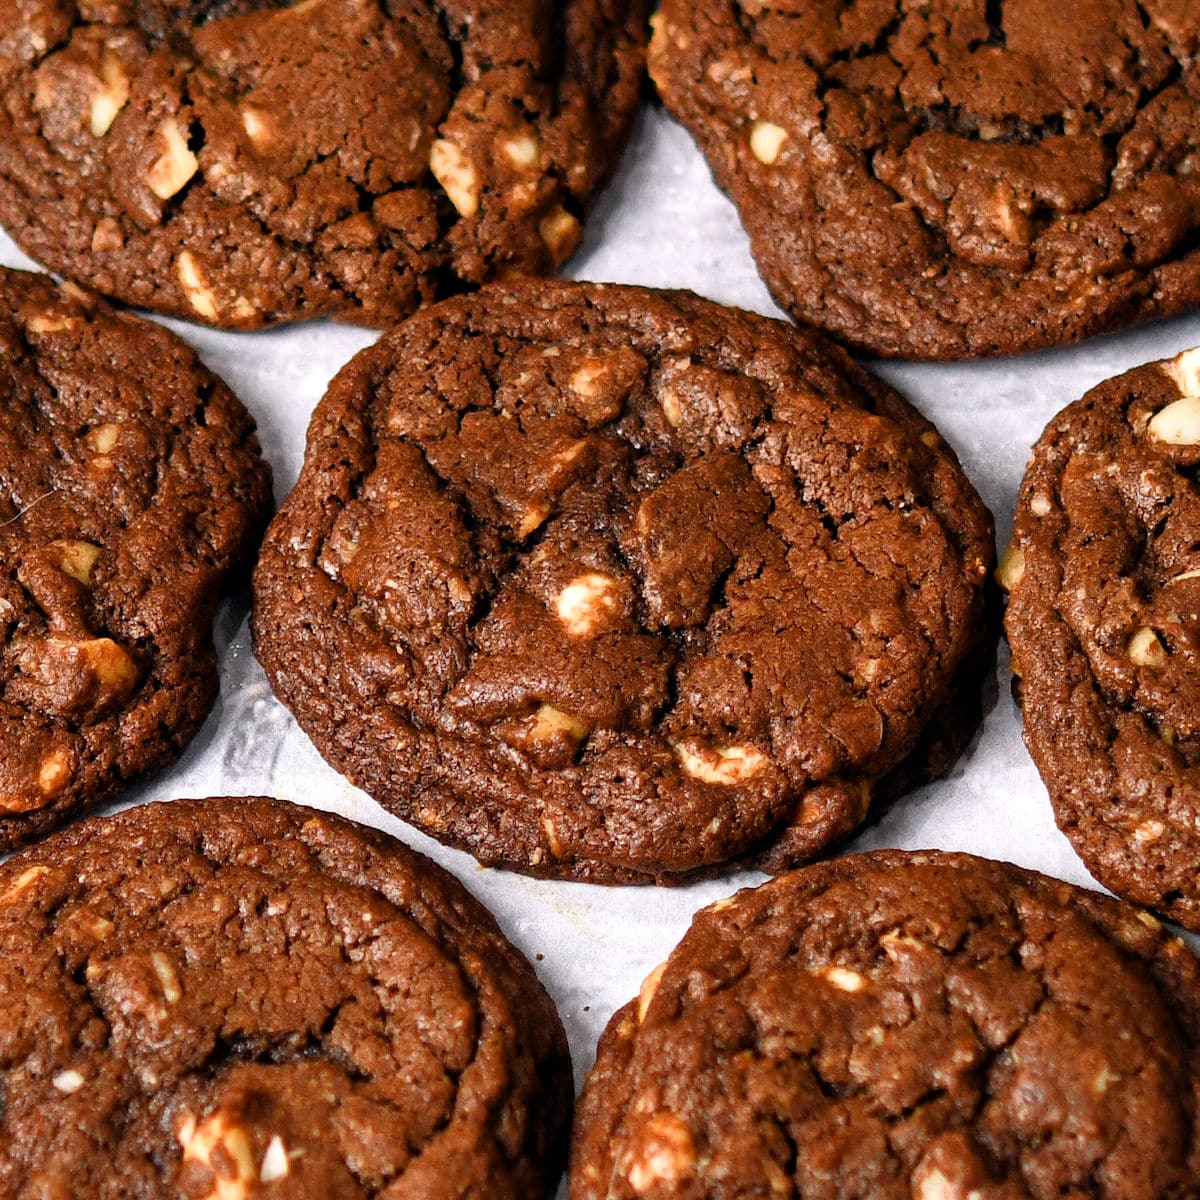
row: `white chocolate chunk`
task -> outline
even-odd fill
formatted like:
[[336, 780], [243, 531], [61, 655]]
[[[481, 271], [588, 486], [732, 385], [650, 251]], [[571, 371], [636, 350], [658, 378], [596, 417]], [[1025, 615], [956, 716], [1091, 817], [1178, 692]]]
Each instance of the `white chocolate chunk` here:
[[104, 137], [110, 130], [117, 116], [129, 100], [129, 79], [120, 60], [110, 53], [105, 55], [102, 67], [102, 83], [91, 99], [89, 109], [89, 128], [92, 135], [97, 138]]
[[955, 1185], [940, 1169], [934, 1168], [922, 1173], [918, 1183], [915, 1179], [914, 1200], [967, 1200], [963, 1190]]
[[638, 1140], [639, 1145], [626, 1174], [630, 1185], [638, 1194], [645, 1194], [659, 1184], [677, 1183], [692, 1173], [696, 1165], [695, 1148], [690, 1129], [680, 1118], [665, 1112], [653, 1118], [642, 1131]]
[[746, 782], [760, 774], [768, 764], [768, 758], [752, 746], [738, 745], [722, 748], [714, 748], [695, 743], [674, 745], [675, 752], [687, 774], [706, 783], [723, 786], [733, 786]]
[[161, 200], [165, 201], [178, 194], [198, 170], [198, 160], [188, 146], [186, 134], [176, 119], [169, 119], [159, 127], [159, 136], [164, 145], [164, 151], [151, 167], [147, 177], [147, 183], [153, 193]]
[[579, 638], [588, 637], [601, 630], [620, 610], [620, 600], [616, 581], [609, 576], [598, 573], [589, 573], [576, 578], [561, 590], [555, 600], [555, 612], [571, 637]]
[[858, 972], [836, 965], [825, 967], [819, 972], [828, 983], [839, 990], [852, 994], [862, 991], [867, 985], [867, 979]]
[[121, 428], [120, 423], [105, 423], [94, 428], [87, 434], [87, 441], [90, 447], [101, 455], [107, 455], [116, 447]]
[[587, 737], [590, 730], [585, 724], [568, 714], [548, 704], [542, 704], [536, 712], [533, 719], [532, 736], [537, 741], [546, 741], [559, 734], [564, 734], [574, 740], [580, 741]]
[[69, 1069], [55, 1075], [51, 1082], [55, 1089], [67, 1095], [73, 1094], [81, 1089], [85, 1081], [81, 1073], [73, 1069]]
[[192, 308], [204, 319], [214, 321], [218, 316], [215, 295], [206, 285], [194, 258], [188, 250], [181, 252], [176, 262], [176, 274], [180, 284]]
[[523, 170], [534, 168], [540, 161], [540, 148], [536, 138], [526, 134], [506, 139], [502, 146], [505, 155], [513, 166]]
[[457, 211], [464, 217], [471, 218], [477, 214], [479, 207], [479, 184], [478, 175], [473, 165], [455, 143], [445, 139], [438, 139], [432, 143], [429, 168]]
[[263, 1158], [259, 1175], [260, 1180], [265, 1183], [272, 1182], [285, 1177], [289, 1174], [290, 1164], [287, 1152], [280, 1137], [276, 1135], [271, 1138]]
[[249, 1186], [257, 1175], [246, 1131], [241, 1127], [233, 1124], [219, 1113], [198, 1125], [192, 1116], [187, 1116], [177, 1125], [176, 1136], [182, 1148], [184, 1162], [197, 1161], [205, 1165], [215, 1178], [214, 1188], [202, 1200], [244, 1200], [249, 1194]]
[[639, 1025], [644, 1022], [646, 1015], [660, 984], [668, 963], [663, 962], [651, 971], [645, 979], [640, 989], [637, 1012]]
[[777, 161], [788, 136], [785, 130], [772, 122], [759, 120], [752, 125], [749, 142], [753, 155], [765, 165], [772, 165]]
[[248, 106], [241, 109], [242, 124], [248, 137], [257, 148], [264, 148], [272, 143], [275, 139], [274, 127], [267, 114], [258, 109]]

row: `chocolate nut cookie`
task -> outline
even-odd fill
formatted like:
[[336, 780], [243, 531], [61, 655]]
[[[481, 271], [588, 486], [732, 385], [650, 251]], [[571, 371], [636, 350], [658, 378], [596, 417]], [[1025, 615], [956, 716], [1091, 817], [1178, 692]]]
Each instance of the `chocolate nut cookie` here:
[[620, 153], [636, 106], [644, 61], [646, 0], [298, 0], [24, 0], [8, 6], [0, 28], [0, 221], [27, 252], [54, 269], [128, 303], [222, 327], [245, 329], [322, 314], [371, 325], [392, 323], [426, 300], [497, 275], [553, 272], [578, 246], [584, 208]]
[[69, 284], [58, 290], [46, 276], [0, 270], [0, 851], [12, 848], [115, 796], [127, 782], [177, 758], [211, 708], [219, 683], [211, 633], [214, 611], [233, 574], [247, 566], [269, 512], [271, 475], [260, 455], [252, 419], [225, 386], [203, 367], [189, 348], [166, 329], [113, 311]]
[[858, 827], [873, 804], [913, 777], [945, 769], [969, 736], [980, 707], [978, 677], [995, 644], [985, 613], [985, 580], [993, 552], [991, 517], [938, 433], [897, 395], [815, 334], [678, 293], [577, 284], [500, 285], [426, 309], [357, 357], [338, 376], [313, 416], [302, 477], [269, 532], [256, 574], [253, 625], [258, 653], [276, 691], [330, 762], [389, 809], [484, 861], [531, 873], [607, 882], [676, 878], [748, 857], [773, 869], [808, 859]]
[[855, 347], [877, 355], [940, 359], [1005, 354], [1053, 345], [1200, 305], [1200, 10], [1193, 0], [871, 0], [730, 0], [721, 3], [663, 0], [650, 53], [651, 72], [670, 111], [689, 128], [743, 217], [763, 276], [781, 306]]
[[565, 1038], [551, 1001], [487, 912], [439, 867], [376, 831], [275, 800], [223, 799], [155, 804], [85, 823], [11, 859], [0, 870], [0, 1076], [5, 1104], [0, 1140], [0, 1195], [33, 1199], [238, 1200], [274, 1196], [298, 1200], [536, 1200], [550, 1195], [561, 1168], [573, 1095]]
[[648, 977], [639, 998], [612, 1017], [578, 1107], [570, 1174], [571, 1200], [730, 1200], [753, 1196], [801, 1200], [1195, 1200], [1200, 1178], [1200, 967], [1185, 945], [1145, 911], [1014, 867], [962, 855], [882, 852], [810, 867], [723, 901], [701, 913], [669, 959]]
[[1099, 385], [1053, 420], [1037, 444], [1020, 493], [1013, 540], [999, 574], [1010, 593], [1006, 621], [1028, 747], [1050, 792], [1059, 824], [1097, 878], [1116, 893], [1156, 909], [1192, 929], [1200, 929], [1200, 497], [1195, 476], [1200, 460], [1200, 350], [1145, 366]]

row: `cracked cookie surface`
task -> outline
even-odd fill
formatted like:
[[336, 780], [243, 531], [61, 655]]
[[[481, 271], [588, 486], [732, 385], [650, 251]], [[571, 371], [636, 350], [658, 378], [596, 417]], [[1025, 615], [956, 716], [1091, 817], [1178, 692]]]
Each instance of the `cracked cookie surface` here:
[[334, 766], [391, 810], [482, 860], [537, 874], [614, 882], [674, 878], [750, 857], [773, 869], [809, 859], [859, 826], [876, 800], [947, 768], [974, 728], [995, 631], [985, 614], [986, 575], [993, 556], [991, 517], [936, 431], [891, 390], [817, 335], [688, 296], [606, 285], [498, 285], [420, 313], [347, 365], [314, 414], [300, 480], [269, 531], [256, 575], [253, 623], [257, 652], [277, 693]]
[[240, 1200], [277, 1195], [300, 1200], [457, 1200], [467, 1197], [526, 1200], [550, 1196], [560, 1168], [572, 1102], [570, 1063], [558, 1014], [527, 963], [503, 936], [488, 913], [442, 869], [377, 831], [277, 800], [213, 799], [154, 804], [85, 823], [11, 859], [0, 870], [0, 1074], [5, 1103], [0, 1128], [0, 1193], [49, 1200], [101, 1196], [137, 1200]]
[[0, 221], [27, 252], [47, 265], [123, 302], [223, 327], [246, 329], [302, 318], [330, 316], [371, 325], [391, 324], [428, 299], [501, 275], [551, 273], [578, 247], [584, 207], [616, 161], [635, 111], [644, 60], [645, 0], [509, 0], [299, 0], [13, 0], [0, 36]]
[[1028, 746], [1050, 793], [1058, 822], [1097, 879], [1117, 893], [1156, 909], [1192, 929], [1200, 929], [1200, 533], [1200, 351], [1192, 350], [1164, 362], [1148, 364], [1098, 386], [1052, 420], [1036, 447], [1018, 499], [1013, 540], [999, 574], [1010, 593], [1005, 621]]
[[1010, 866], [959, 854], [880, 852], [809, 867], [718, 903], [699, 914], [682, 942], [608, 1027], [578, 1106], [570, 1173], [571, 1200], [729, 1200], [754, 1195], [790, 1200], [1061, 1200], [1195, 1200], [1200, 1169], [1200, 968], [1188, 948], [1148, 914], [1122, 903]]
[[650, 70], [669, 109], [689, 128], [742, 215], [763, 277], [782, 307], [858, 349], [883, 356], [942, 359], [1013, 353], [1056, 344], [1200, 306], [1200, 16], [1191, 0], [941, 0], [920, 4], [897, 0], [723, 0], [715, 5], [663, 0], [650, 50]]
[[115, 796], [126, 783], [177, 758], [215, 700], [218, 682], [211, 627], [218, 601], [252, 556], [270, 509], [270, 473], [260, 454], [253, 421], [240, 403], [180, 339], [161, 327], [118, 313], [69, 284], [60, 289], [48, 277], [0, 269], [0, 676], [0, 849], [10, 849]]

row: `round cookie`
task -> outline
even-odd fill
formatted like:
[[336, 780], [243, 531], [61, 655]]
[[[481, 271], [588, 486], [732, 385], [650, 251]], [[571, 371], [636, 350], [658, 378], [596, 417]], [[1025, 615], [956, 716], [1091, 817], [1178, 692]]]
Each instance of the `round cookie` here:
[[880, 852], [806, 868], [725, 900], [699, 914], [678, 948], [609, 1024], [578, 1107], [570, 1171], [570, 1200], [726, 1200], [752, 1196], [812, 1200], [1181, 1200], [1195, 1198], [1200, 1169], [1200, 968], [1187, 947], [1144, 911], [1014, 867], [962, 855]]
[[1058, 344], [1200, 305], [1200, 12], [1191, 0], [1027, 0], [909, 3], [898, 0], [696, 4], [688, 0], [663, 0], [650, 50], [650, 71], [668, 108], [690, 130], [743, 217], [763, 277], [781, 306], [860, 350], [883, 356], [940, 359], [1007, 354]]
[[993, 554], [991, 517], [936, 431], [891, 390], [817, 335], [678, 293], [578, 284], [500, 285], [426, 309], [357, 357], [337, 377], [313, 416], [302, 477], [269, 531], [255, 578], [253, 626], [258, 654], [275, 689], [330, 763], [395, 813], [485, 861], [532, 873], [604, 882], [676, 878], [749, 858], [775, 869], [809, 859], [859, 826], [872, 804], [915, 779], [948, 768], [979, 715], [979, 680], [998, 631], [985, 617], [986, 573]]
[[1200, 351], [1193, 350], [1166, 362], [1148, 364], [1098, 386], [1053, 419], [1035, 448], [1018, 500], [1013, 541], [998, 574], [1010, 594], [1005, 622], [1025, 727], [1025, 740], [1051, 795], [1058, 823], [1096, 877], [1115, 892], [1200, 931], [1200, 493], [1195, 478], [1200, 456]]
[[457, 1200], [468, 1197], [531, 1200], [550, 1196], [561, 1169], [572, 1103], [571, 1068], [559, 1016], [525, 960], [505, 939], [488, 913], [445, 871], [379, 832], [276, 800], [220, 799], [157, 804], [91, 820], [15, 857], [0, 868], [0, 1081], [5, 1101], [0, 1153], [0, 1193], [40, 1198], [120, 1196], [133, 1200], [244, 1200], [273, 1195], [298, 1200]]
[[578, 247], [583, 209], [616, 162], [636, 108], [644, 61], [646, 0], [457, 0], [452, 5], [413, 0], [29, 0], [13, 10], [0, 35], [0, 222], [35, 259], [127, 303], [227, 328], [250, 329], [295, 319], [329, 316], [375, 326], [393, 323], [430, 298], [500, 275], [552, 272]]
[[247, 567], [270, 510], [270, 471], [261, 458], [251, 416], [180, 339], [159, 326], [114, 311], [70, 285], [59, 289], [45, 276], [0, 269], [0, 850], [10, 849], [117, 795], [128, 782], [176, 759], [206, 717], [219, 687], [212, 632], [213, 614], [233, 575]]

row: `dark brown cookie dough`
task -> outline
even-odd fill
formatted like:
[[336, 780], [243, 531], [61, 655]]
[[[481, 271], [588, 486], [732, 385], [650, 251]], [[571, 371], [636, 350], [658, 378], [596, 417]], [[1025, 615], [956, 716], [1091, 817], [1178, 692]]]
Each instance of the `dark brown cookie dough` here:
[[553, 272], [579, 245], [582, 212], [620, 153], [635, 109], [644, 66], [645, 0], [274, 0], [19, 0], [0, 21], [0, 223], [38, 260], [126, 303], [240, 330], [322, 314], [371, 325], [391, 323], [431, 298], [496, 276]]
[[275, 800], [221, 799], [155, 804], [85, 823], [17, 856], [0, 868], [0, 1194], [32, 1200], [243, 1200], [272, 1196], [301, 1200], [535, 1200], [551, 1195], [561, 1168], [572, 1101], [570, 1064], [558, 1015], [527, 963], [502, 935], [490, 915], [439, 867], [376, 831]]
[[1200, 968], [1187, 947], [1146, 912], [1014, 867], [962, 855], [885, 852], [843, 859], [793, 873], [705, 909], [670, 958], [647, 979], [640, 997], [612, 1018], [578, 1107], [570, 1174], [571, 1200], [733, 1200], [753, 1196], [789, 1200], [1190, 1200], [1200, 1194]]
[[1050, 793], [1059, 824], [1097, 878], [1116, 893], [1158, 910], [1192, 929], [1200, 929], [1200, 499], [1195, 472], [1200, 462], [1200, 350], [1148, 365], [1101, 384], [1053, 420], [1038, 443], [1021, 489], [1012, 543], [999, 574], [1010, 593], [1006, 621], [1028, 746]]
[[177, 758], [210, 710], [219, 682], [211, 634], [214, 611], [233, 574], [247, 566], [270, 509], [270, 479], [247, 411], [178, 338], [163, 328], [113, 311], [70, 285], [58, 290], [49, 278], [0, 268], [0, 849], [12, 849], [117, 794], [126, 783]]
[[986, 569], [993, 555], [991, 518], [938, 433], [891, 390], [817, 335], [682, 294], [587, 284], [499, 285], [422, 312], [351, 361], [313, 415], [302, 477], [269, 533], [256, 575], [253, 622], [258, 653], [276, 690], [328, 760], [392, 811], [485, 861], [536, 874], [613, 882], [674, 878], [751, 856], [773, 869], [808, 859], [855, 829], [901, 778], [945, 769], [969, 736], [978, 707], [978, 675], [995, 637], [983, 615]]
[[722, 0], [718, 3], [663, 0], [650, 53], [650, 70], [668, 107], [690, 129], [746, 224], [762, 274], [780, 304], [856, 348], [879, 355], [939, 359], [1012, 353], [1052, 345], [1200, 305], [1200, 9], [1193, 0], [904, 0]]

